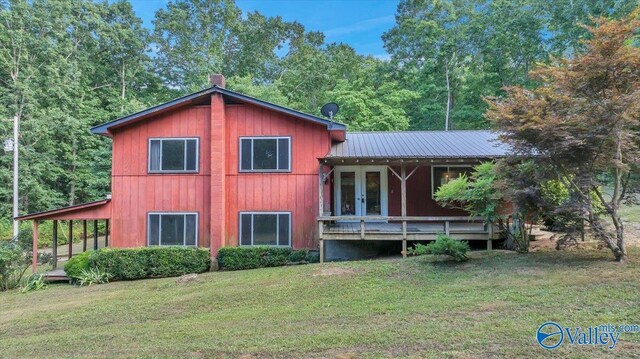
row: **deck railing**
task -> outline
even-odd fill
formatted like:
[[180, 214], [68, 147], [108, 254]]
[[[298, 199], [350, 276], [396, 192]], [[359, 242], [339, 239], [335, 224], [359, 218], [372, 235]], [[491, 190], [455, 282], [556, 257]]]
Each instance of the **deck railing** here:
[[[412, 222], [443, 224], [444, 227], [442, 231], [434, 231], [447, 235], [458, 232], [451, 227], [451, 222], [459, 222], [474, 223], [483, 222], [482, 217], [454, 216], [409, 216], [405, 217], [399, 216], [321, 216], [317, 218], [319, 224], [320, 238], [323, 238], [325, 227], [328, 223], [339, 221], [348, 221], [359, 222], [360, 234], [361, 239], [365, 239], [366, 229], [366, 222], [392, 222], [401, 224], [401, 231], [396, 232], [402, 234], [403, 239], [407, 239], [408, 227], [408, 223]], [[484, 225], [483, 230], [473, 230], [473, 233], [482, 234], [487, 234], [492, 238], [493, 232], [493, 225]], [[468, 233], [470, 230], [465, 230], [461, 233]]]
[[[487, 250], [492, 250], [492, 240], [497, 238], [495, 234], [499, 235], [492, 224], [484, 222], [482, 217], [454, 216], [329, 216], [317, 216], [320, 244], [321, 261], [324, 261], [324, 240], [402, 240], [402, 255], [407, 256], [407, 242], [414, 240], [435, 240], [438, 234], [444, 234], [460, 240], [487, 240]], [[442, 227], [415, 229], [408, 228], [409, 223], [430, 224], [438, 224]], [[481, 226], [462, 228], [458, 226], [452, 226], [452, 223], [466, 223], [483, 224]], [[400, 224], [400, 227], [392, 228], [383, 224]], [[352, 222], [355, 226], [347, 226], [347, 222]], [[330, 225], [336, 222], [336, 226]], [[367, 224], [370, 228], [368, 231]]]

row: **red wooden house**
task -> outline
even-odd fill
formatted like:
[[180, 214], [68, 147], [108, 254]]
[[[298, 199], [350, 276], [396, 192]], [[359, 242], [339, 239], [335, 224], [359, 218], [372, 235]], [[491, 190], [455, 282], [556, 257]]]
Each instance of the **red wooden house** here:
[[17, 219], [34, 221], [34, 244], [37, 244], [37, 223], [41, 220], [106, 220], [109, 228], [109, 247], [135, 247], [153, 245], [184, 245], [210, 248], [213, 258], [221, 246], [273, 245], [297, 248], [320, 249], [323, 259], [325, 241], [397, 240], [402, 242], [433, 239], [437, 233], [446, 233], [460, 239], [483, 240], [490, 246], [493, 235], [491, 228], [459, 211], [442, 208], [433, 199], [433, 194], [439, 185], [470, 169], [477, 163], [506, 155], [506, 149], [495, 141], [495, 135], [487, 131], [388, 132], [349, 133], [345, 125], [286, 108], [225, 89], [223, 76], [216, 75], [212, 77], [212, 87], [93, 128], [92, 133], [112, 138], [111, 199], [22, 216]]

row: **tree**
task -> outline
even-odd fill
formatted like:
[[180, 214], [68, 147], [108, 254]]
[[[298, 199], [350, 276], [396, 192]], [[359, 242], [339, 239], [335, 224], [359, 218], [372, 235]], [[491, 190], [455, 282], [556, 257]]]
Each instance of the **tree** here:
[[[525, 193], [531, 192], [532, 187], [536, 187], [534, 179], [529, 179], [528, 183], [518, 189], [511, 190], [509, 186], [502, 186], [503, 176], [507, 173], [512, 176], [518, 172], [518, 178], [527, 179], [527, 168], [521, 165], [508, 172], [500, 171], [500, 167], [491, 162], [485, 162], [473, 168], [475, 169], [469, 176], [463, 175], [441, 186], [435, 194], [435, 199], [445, 207], [461, 209], [467, 212], [473, 217], [482, 217], [485, 223], [496, 225], [506, 237], [506, 247], [521, 252], [527, 252], [529, 245], [529, 236], [531, 232], [531, 225], [538, 217], [537, 207]], [[507, 203], [513, 204], [512, 210], [507, 210]]]
[[[621, 205], [631, 194], [633, 175], [638, 173], [640, 158], [640, 50], [637, 46], [637, 32], [640, 25], [640, 8], [621, 20], [594, 19], [595, 26], [585, 26], [592, 38], [584, 42], [585, 52], [571, 59], [559, 60], [552, 64], [538, 67], [530, 75], [542, 85], [531, 91], [518, 86], [506, 88], [507, 98], [489, 100], [490, 108], [486, 115], [502, 134], [501, 138], [512, 146], [516, 155], [528, 157], [540, 164], [540, 168], [549, 168], [568, 189], [576, 210], [581, 213], [594, 235], [612, 251], [616, 260], [621, 261], [626, 257], [623, 222], [618, 211]], [[603, 192], [599, 176], [604, 173], [612, 178], [611, 193]], [[591, 196], [592, 191], [610, 220], [611, 230], [597, 210]]]

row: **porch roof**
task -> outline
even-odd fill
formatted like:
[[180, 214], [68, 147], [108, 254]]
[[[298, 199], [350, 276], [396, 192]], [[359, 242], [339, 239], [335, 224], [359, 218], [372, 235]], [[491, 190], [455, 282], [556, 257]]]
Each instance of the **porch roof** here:
[[469, 159], [505, 157], [509, 152], [508, 146], [499, 140], [497, 133], [489, 131], [468, 130], [470, 131], [412, 131], [390, 132], [347, 132], [346, 141], [333, 144], [329, 153], [324, 159], [343, 159], [347, 160], [362, 159]]
[[104, 199], [98, 201], [90, 202], [71, 206], [63, 207], [41, 212], [33, 213], [15, 217], [16, 220], [70, 220], [85, 220], [110, 219], [110, 199]]

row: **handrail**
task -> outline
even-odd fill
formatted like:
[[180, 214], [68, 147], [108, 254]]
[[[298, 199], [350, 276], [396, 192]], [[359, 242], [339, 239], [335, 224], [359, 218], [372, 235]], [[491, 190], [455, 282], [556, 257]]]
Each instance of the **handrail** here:
[[334, 221], [338, 220], [359, 221], [421, 221], [432, 222], [455, 221], [483, 221], [483, 217], [455, 216], [409, 216], [405, 217], [399, 216], [318, 216], [317, 221]]

